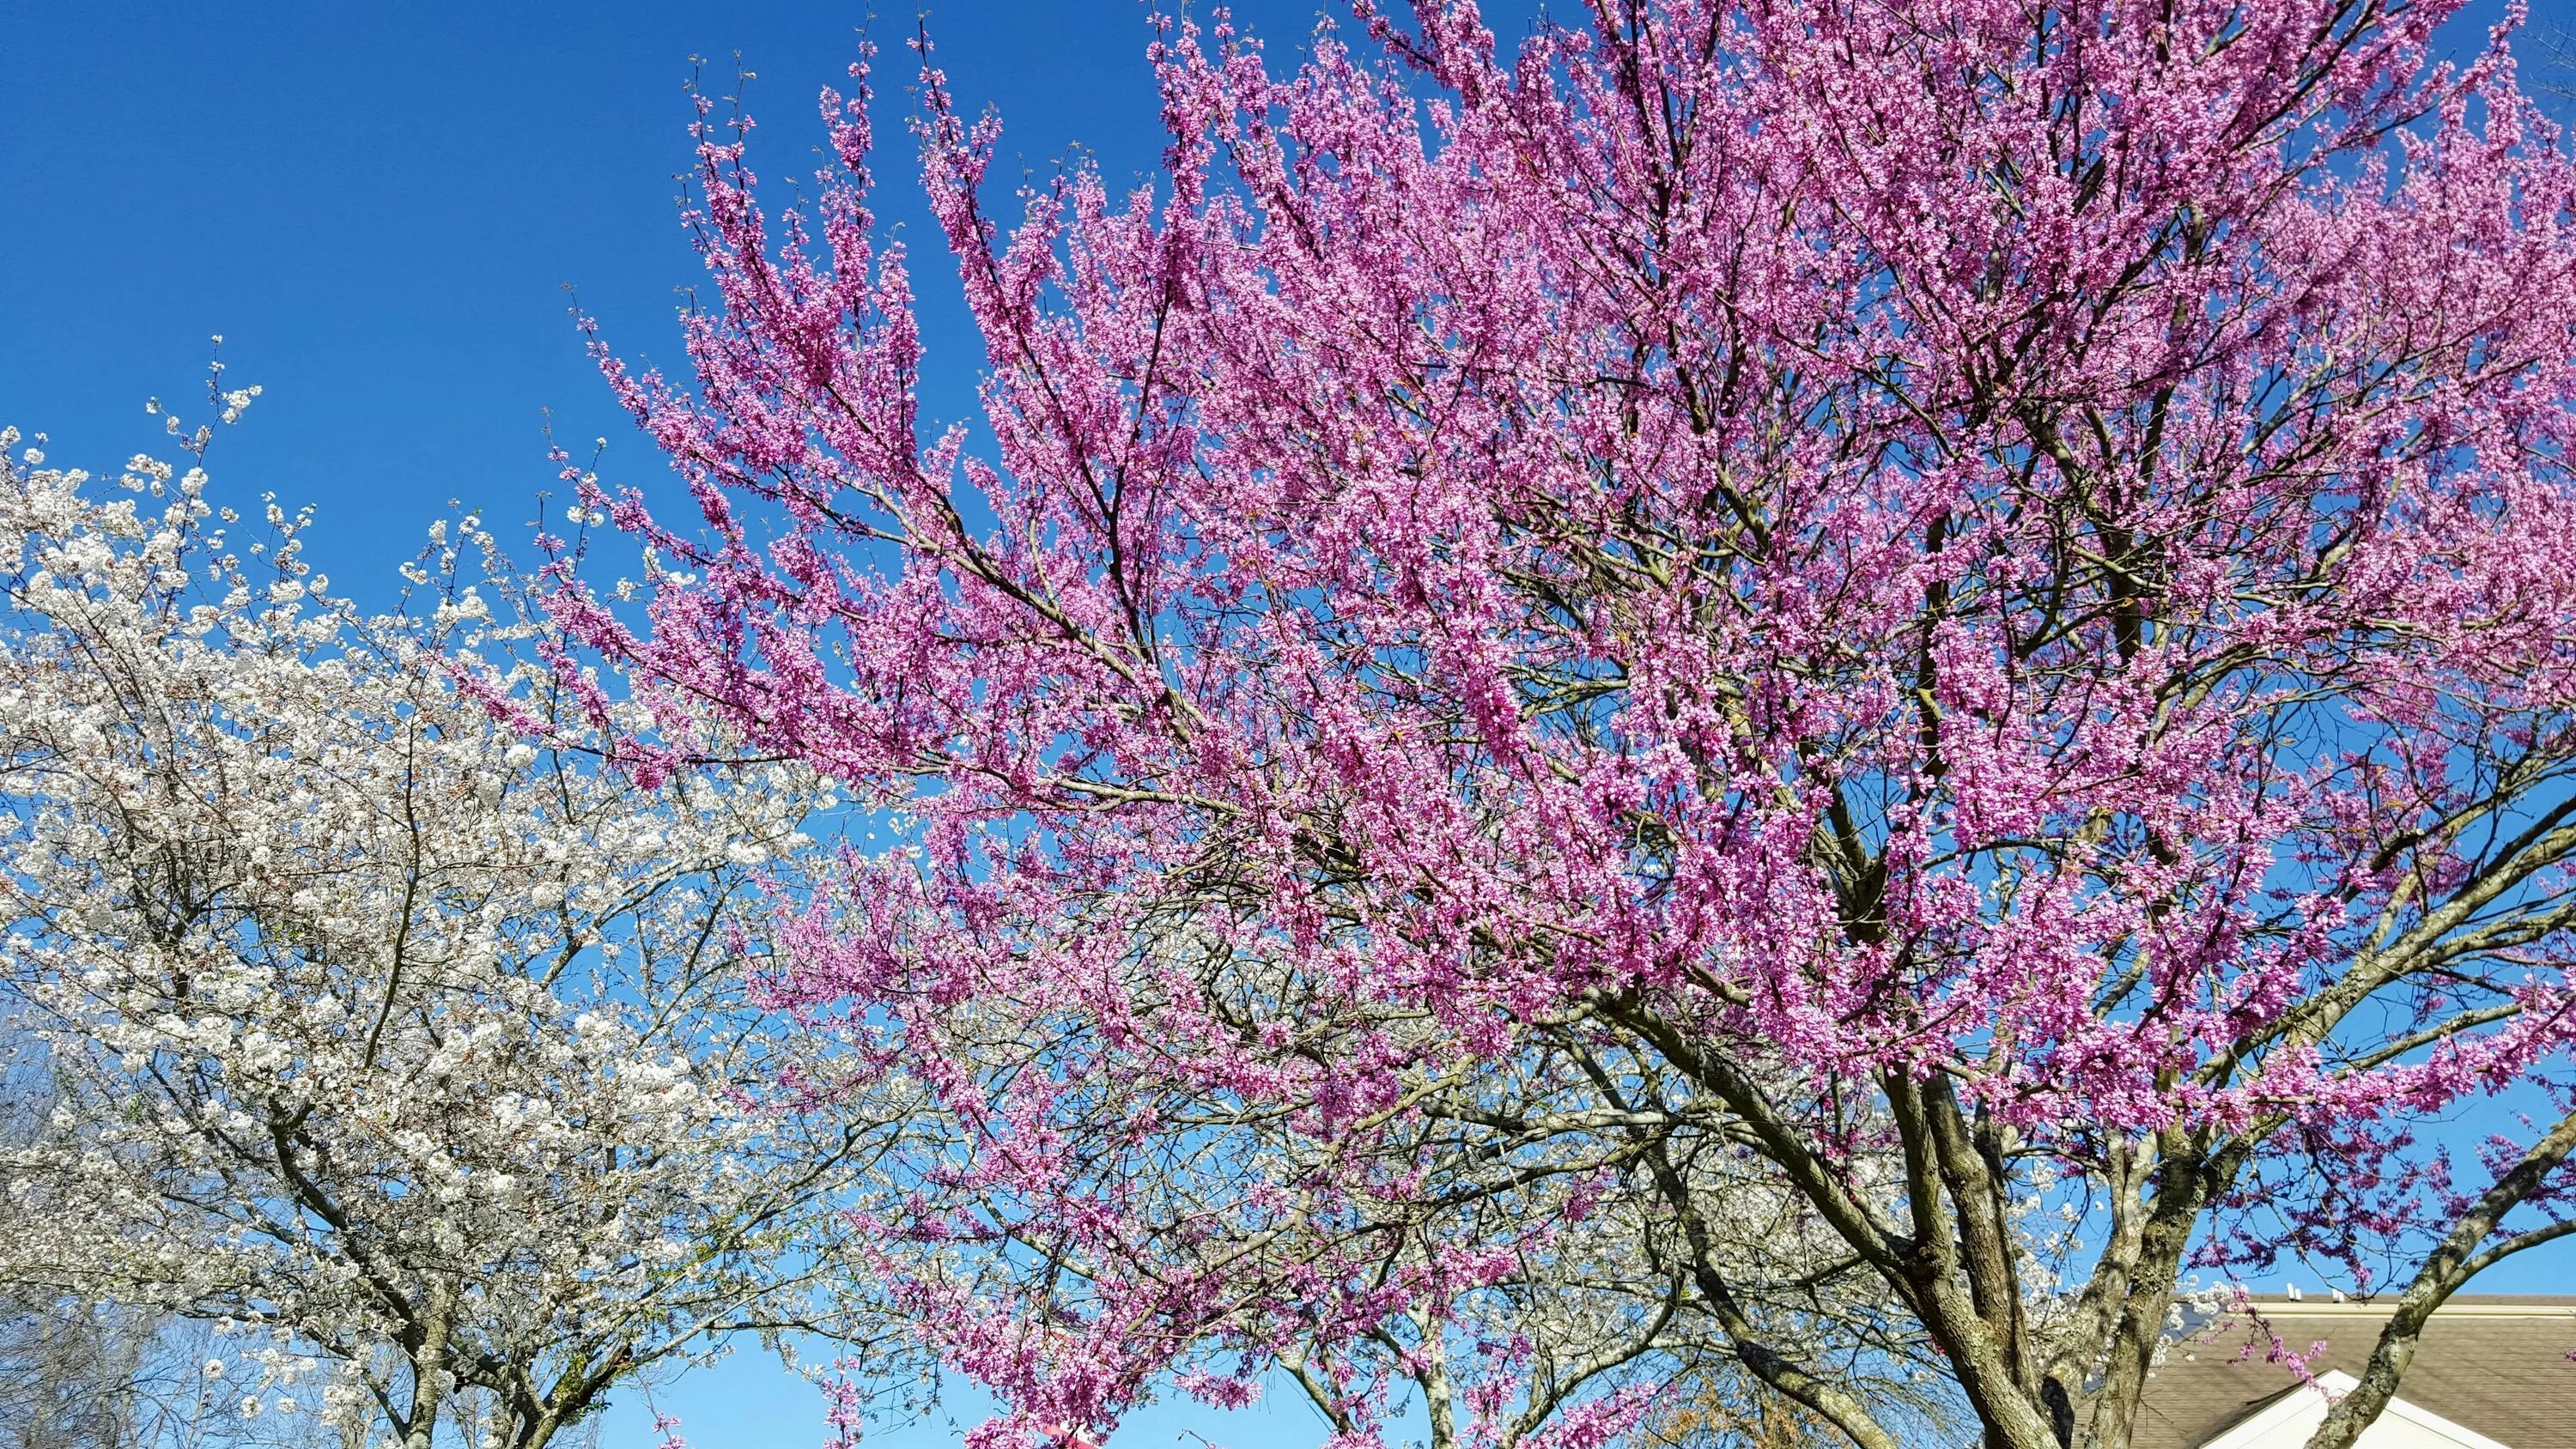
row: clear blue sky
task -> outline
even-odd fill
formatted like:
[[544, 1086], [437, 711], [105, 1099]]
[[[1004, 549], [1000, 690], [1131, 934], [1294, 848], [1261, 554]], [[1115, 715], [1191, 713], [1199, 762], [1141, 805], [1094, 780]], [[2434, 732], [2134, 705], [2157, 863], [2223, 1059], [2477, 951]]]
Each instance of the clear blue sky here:
[[[739, 53], [759, 117], [754, 165], [772, 179], [811, 172], [816, 88], [839, 80], [869, 15], [865, 1], [590, 0], [207, 4], [0, 0], [0, 421], [52, 434], [54, 460], [103, 467], [163, 445], [145, 398], [197, 399], [209, 334], [223, 333], [231, 384], [262, 383], [266, 395], [214, 455], [218, 489], [320, 506], [311, 554], [342, 591], [382, 602], [429, 520], [458, 498], [509, 530], [551, 480], [542, 431], [548, 409], [562, 438], [609, 437], [611, 479], [657, 487], [666, 474], [608, 399], [567, 320], [569, 285], [624, 353], [675, 361], [674, 294], [700, 275], [674, 220], [675, 174], [686, 162], [684, 82], [697, 55], [720, 93]], [[960, 102], [1004, 113], [1003, 185], [1023, 166], [1042, 174], [1079, 142], [1115, 181], [1151, 169], [1161, 146], [1139, 0], [943, 0], [929, 19]], [[820, 1440], [815, 1398], [746, 1349], [733, 1363], [660, 1393], [698, 1449], [806, 1449]], [[884, 49], [880, 214], [933, 254], [937, 237], [908, 181], [906, 0], [873, 22]], [[1231, 1417], [1158, 1410], [1118, 1436], [1131, 1449], [1208, 1435], [1233, 1449], [1313, 1445], [1325, 1434], [1300, 1404], [1282, 1401]], [[932, 412], [965, 415], [979, 358], [949, 272], [929, 254], [916, 267], [933, 355]], [[1280, 52], [1305, 39], [1324, 0], [1235, 0], [1236, 15]], [[650, 1444], [649, 1420], [630, 1397], [608, 1421], [613, 1449]], [[2576, 1274], [2554, 1257], [2490, 1288], [2568, 1288]], [[928, 1424], [875, 1442], [927, 1447], [955, 1434]], [[1499, 29], [1536, 9], [1532, 0], [1488, 0]], [[2576, 0], [2534, 0], [2541, 23], [2576, 20]], [[2501, 6], [2482, 0], [2464, 20], [2482, 26]]]
[[[250, 423], [218, 444], [217, 483], [320, 505], [315, 556], [363, 597], [451, 496], [512, 522], [551, 477], [540, 430], [548, 408], [564, 438], [611, 437], [611, 474], [651, 485], [665, 473], [607, 397], [567, 321], [568, 285], [624, 353], [675, 361], [674, 294], [701, 276], [674, 218], [675, 173], [687, 164], [683, 83], [701, 55], [714, 92], [729, 92], [735, 54], [755, 72], [756, 167], [781, 182], [814, 170], [816, 88], [840, 80], [864, 25], [882, 45], [883, 216], [914, 240], [940, 416], [965, 413], [980, 357], [909, 166], [910, 0], [890, 4], [871, 22], [867, 0], [715, 3], [278, 3], [231, 5], [0, 2], [0, 419], [54, 435], [56, 460], [113, 463], [158, 439], [145, 398], [198, 398], [208, 335], [223, 333], [229, 381], [266, 387]], [[997, 181], [1049, 169], [1079, 143], [1117, 180], [1152, 169], [1161, 145], [1140, 0], [942, 0], [929, 22], [964, 107], [1000, 106], [1008, 124]], [[1321, 0], [1243, 0], [1237, 14], [1281, 48], [1309, 36]]]

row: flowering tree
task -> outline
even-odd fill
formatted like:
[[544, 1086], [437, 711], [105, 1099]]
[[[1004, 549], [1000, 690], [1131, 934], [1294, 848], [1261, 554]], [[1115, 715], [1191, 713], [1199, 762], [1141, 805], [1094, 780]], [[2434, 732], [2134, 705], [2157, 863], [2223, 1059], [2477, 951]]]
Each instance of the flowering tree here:
[[[666, 562], [641, 621], [589, 588], [567, 542], [556, 616], [634, 671], [663, 730], [723, 728], [844, 782], [910, 833], [849, 866], [795, 932], [791, 994], [861, 1036], [866, 1068], [934, 1094], [955, 1134], [905, 1153], [870, 1277], [1013, 1409], [988, 1437], [1100, 1430], [1163, 1377], [1224, 1403], [1278, 1364], [1359, 1444], [1409, 1390], [1437, 1443], [1603, 1442], [1692, 1375], [1738, 1374], [1873, 1449], [1920, 1440], [1865, 1377], [1932, 1366], [1990, 1446], [2127, 1445], [2152, 1358], [2191, 1282], [2302, 1255], [2409, 1296], [2372, 1373], [2318, 1441], [2345, 1444], [2382, 1402], [2427, 1308], [2486, 1263], [2565, 1231], [2576, 684], [2576, 165], [2517, 88], [2504, 34], [2460, 68], [2431, 58], [2443, 0], [1757, 2], [1605, 0], [1502, 51], [1467, 0], [1360, 3], [1361, 42], [1324, 32], [1287, 76], [1226, 24], [1165, 27], [1154, 53], [1171, 144], [1158, 185], [1118, 198], [1089, 170], [1029, 189], [1007, 236], [979, 192], [997, 139], [924, 71], [924, 175], [985, 346], [987, 448], [918, 414], [922, 349], [904, 257], [872, 236], [865, 99], [824, 98], [839, 158], [810, 209], [764, 215], [737, 128], [701, 130], [695, 227], [720, 305], [686, 318], [694, 386], [602, 364], [691, 490], [688, 526], [584, 478], [584, 506]], [[2415, 1131], [2426, 1118], [2508, 1092], [2542, 1116], [2460, 1162]]]
[[[750, 872], [788, 846], [814, 795], [787, 766], [686, 770], [649, 789], [584, 757], [595, 726], [527, 653], [544, 643], [472, 517], [414, 572], [426, 613], [369, 620], [330, 596], [301, 556], [303, 519], [268, 507], [264, 538], [206, 500], [204, 475], [136, 458], [115, 487], [53, 468], [0, 433], [0, 750], [6, 750], [6, 967], [61, 1094], [49, 1130], [7, 1153], [0, 1280], [229, 1324], [224, 1402], [250, 1414], [324, 1410], [347, 1429], [425, 1449], [444, 1420], [481, 1419], [489, 1445], [533, 1449], [603, 1405], [611, 1388], [743, 1330], [775, 1332], [819, 1319], [810, 1277], [833, 1261], [824, 1215], [859, 1160], [852, 1119], [809, 1132], [760, 1108], [776, 1042], [748, 1009], [745, 972], [766, 918]], [[463, 663], [480, 660], [485, 684], [461, 688]]]

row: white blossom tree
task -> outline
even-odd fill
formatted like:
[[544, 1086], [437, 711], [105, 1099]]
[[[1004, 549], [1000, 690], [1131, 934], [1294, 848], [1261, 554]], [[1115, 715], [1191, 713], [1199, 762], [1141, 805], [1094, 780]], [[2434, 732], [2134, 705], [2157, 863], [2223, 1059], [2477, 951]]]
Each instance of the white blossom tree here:
[[[775, 1112], [786, 1038], [757, 1002], [771, 895], [819, 792], [790, 768], [734, 761], [642, 779], [600, 765], [588, 742], [634, 722], [544, 661], [549, 641], [478, 519], [433, 530], [402, 613], [369, 618], [333, 595], [303, 557], [304, 517], [268, 504], [263, 524], [211, 503], [204, 473], [137, 457], [113, 482], [51, 467], [13, 431], [0, 433], [0, 867], [5, 971], [56, 1080], [52, 1130], [6, 1154], [0, 1280], [224, 1324], [253, 1344], [244, 1402], [316, 1390], [340, 1427], [419, 1449], [473, 1421], [490, 1445], [534, 1449], [601, 1407], [613, 1386], [756, 1335], [849, 1330], [822, 1293], [840, 1249], [834, 1212], [887, 1117]], [[208, 431], [171, 429], [202, 465]], [[227, 422], [252, 394], [216, 391]]]

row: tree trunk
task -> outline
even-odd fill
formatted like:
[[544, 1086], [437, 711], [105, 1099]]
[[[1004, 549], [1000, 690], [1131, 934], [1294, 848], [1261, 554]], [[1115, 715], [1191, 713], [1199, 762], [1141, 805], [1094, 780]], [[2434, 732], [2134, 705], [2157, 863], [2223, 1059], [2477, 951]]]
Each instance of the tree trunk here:
[[411, 1353], [412, 1381], [409, 1407], [403, 1425], [403, 1449], [433, 1449], [433, 1438], [453, 1330], [454, 1289], [446, 1280], [433, 1278], [419, 1325], [417, 1342]]

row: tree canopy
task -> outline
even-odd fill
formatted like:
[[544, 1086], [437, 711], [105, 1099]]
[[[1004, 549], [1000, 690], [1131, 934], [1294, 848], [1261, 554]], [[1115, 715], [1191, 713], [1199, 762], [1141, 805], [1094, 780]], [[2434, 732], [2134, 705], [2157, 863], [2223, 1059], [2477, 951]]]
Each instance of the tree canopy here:
[[[981, 428], [925, 420], [910, 257], [872, 222], [867, 90], [822, 98], [835, 156], [796, 206], [765, 210], [740, 128], [702, 110], [692, 226], [713, 280], [680, 378], [602, 365], [692, 494], [684, 522], [584, 473], [551, 607], [572, 635], [629, 670], [657, 725], [624, 745], [645, 772], [709, 729], [814, 769], [905, 828], [902, 847], [847, 856], [785, 936], [786, 1000], [842, 1028], [861, 1077], [925, 1096], [947, 1124], [891, 1157], [865, 1281], [1010, 1407], [984, 1445], [1103, 1433], [1158, 1382], [1231, 1404], [1278, 1365], [1356, 1447], [1417, 1404], [1436, 1444], [1602, 1444], [1681, 1384], [1773, 1395], [1875, 1449], [1950, 1406], [1998, 1449], [2126, 1445], [2150, 1362], [2185, 1293], [2295, 1253], [2406, 1296], [2379, 1361], [2317, 1442], [2345, 1445], [2384, 1400], [2426, 1310], [2482, 1265], [2563, 1231], [2576, 758], [2575, 176], [2562, 135], [2518, 90], [2506, 32], [2458, 65], [2434, 58], [2442, 0], [1893, 0], [1880, 4], [1598, 0], [1505, 45], [1465, 0], [1361, 4], [1286, 64], [1220, 16], [1162, 23], [1153, 54], [1170, 144], [1160, 175], [1122, 195], [1085, 167], [1022, 187], [1014, 225], [988, 209], [998, 122], [958, 115], [922, 44], [921, 171], [981, 337]], [[2535, 1108], [2536, 1126], [2456, 1161], [2421, 1124], [2486, 1098]], [[659, 560], [640, 615], [607, 593], [587, 555], [619, 532]]]

